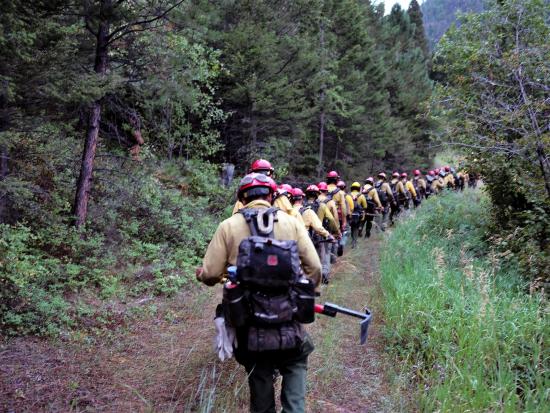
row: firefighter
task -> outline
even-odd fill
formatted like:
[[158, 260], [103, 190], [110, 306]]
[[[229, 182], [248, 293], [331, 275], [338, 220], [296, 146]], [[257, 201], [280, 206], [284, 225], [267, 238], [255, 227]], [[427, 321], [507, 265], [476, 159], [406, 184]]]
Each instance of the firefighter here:
[[384, 172], [380, 172], [377, 176], [378, 180], [376, 181], [375, 186], [378, 196], [383, 208], [380, 227], [382, 231], [385, 231], [388, 221], [390, 213], [392, 207], [396, 202], [393, 196], [392, 190], [389, 184], [388, 184], [386, 175]]
[[340, 223], [341, 231], [344, 232], [346, 228], [347, 224], [347, 203], [345, 199], [345, 192], [340, 189], [336, 185], [339, 179], [339, 174], [335, 171], [328, 172], [326, 177], [327, 189], [326, 198], [334, 200], [337, 207], [339, 223]]
[[[317, 214], [324, 228], [328, 230], [335, 238], [339, 239], [342, 237], [337, 219], [326, 204], [320, 200], [321, 192], [317, 185], [309, 185], [305, 190], [306, 200], [303, 206], [310, 206]], [[332, 243], [326, 242], [317, 244], [316, 248], [321, 259], [322, 267], [322, 283], [328, 283], [330, 279], [331, 263], [331, 257]], [[322, 184], [326, 186], [326, 182]], [[331, 206], [335, 209], [334, 205]]]
[[331, 253], [331, 263], [335, 262], [338, 254], [337, 253], [339, 248], [342, 248], [342, 239], [345, 235], [345, 228], [340, 219], [342, 215], [342, 209], [337, 207], [338, 206], [334, 198], [330, 195], [329, 191], [329, 187], [326, 182], [321, 182], [317, 185], [320, 191], [320, 194], [318, 198], [321, 202], [325, 203], [333, 216], [339, 228], [341, 236], [338, 240], [338, 244], [331, 244], [330, 247], [332, 248]]
[[[274, 173], [274, 169], [269, 161], [262, 159], [256, 159], [251, 165], [249, 169], [248, 173], [261, 173], [269, 177], [273, 178]], [[236, 213], [244, 206], [240, 200], [237, 200], [232, 212], [232, 215]]]
[[[255, 351], [248, 350], [255, 336], [250, 336], [255, 330], [247, 326], [236, 329], [237, 346], [233, 349], [236, 359], [246, 369], [250, 391], [250, 411], [255, 412], [276, 411], [275, 401], [274, 376], [277, 370], [282, 376], [281, 401], [284, 412], [303, 412], [305, 408], [306, 376], [308, 356], [313, 350], [313, 344], [301, 324], [293, 321], [287, 327], [295, 331], [290, 342], [280, 349], [265, 351], [260, 347]], [[209, 286], [213, 286], [222, 281], [228, 265], [237, 265], [240, 244], [251, 235], [251, 230], [243, 213], [238, 213], [223, 221], [218, 227], [207, 249], [202, 266], [196, 270], [197, 279]], [[272, 225], [274, 237], [278, 240], [294, 240], [297, 244], [297, 250], [304, 274], [317, 285], [321, 275], [321, 265], [313, 244], [304, 227], [295, 219], [280, 211], [274, 210], [276, 217]], [[276, 185], [270, 178], [262, 174], [251, 173], [241, 180], [238, 193], [246, 211], [268, 213]], [[277, 325], [269, 329], [281, 328]]]
[[369, 177], [365, 180], [365, 184], [362, 191], [365, 197], [367, 204], [367, 208], [365, 216], [365, 221], [366, 225], [365, 230], [365, 239], [371, 236], [372, 223], [374, 219], [375, 214], [383, 209], [383, 207], [378, 195], [378, 193], [374, 185], [374, 177]]
[[399, 214], [404, 206], [403, 203], [407, 202], [407, 197], [404, 186], [400, 179], [400, 175], [398, 171], [394, 171], [392, 175], [392, 180], [390, 181], [390, 185], [395, 203], [396, 204], [392, 204], [392, 207], [390, 215], [390, 223], [393, 224], [394, 220]]
[[416, 192], [417, 196], [414, 200], [415, 207], [419, 206], [424, 198], [426, 198], [426, 189], [427, 187], [426, 182], [421, 173], [417, 168], [413, 173], [414, 177], [413, 178], [412, 183]]
[[293, 187], [288, 184], [282, 184], [277, 187], [277, 190], [274, 196], [273, 206], [279, 209], [298, 220], [302, 224], [304, 224], [301, 214], [300, 214], [292, 208], [291, 200]]
[[[311, 238], [315, 241], [318, 237], [330, 239], [334, 241], [334, 237], [330, 234], [328, 230], [324, 228], [322, 222], [319, 218], [316, 212], [311, 205], [304, 205], [305, 193], [299, 188], [294, 188], [292, 191], [292, 201], [293, 209], [302, 216], [303, 222]], [[316, 238], [314, 234], [318, 234]]]
[[403, 184], [405, 191], [405, 195], [407, 199], [404, 203], [406, 209], [409, 209], [411, 204], [417, 196], [417, 194], [413, 184], [408, 178], [408, 174], [404, 171], [401, 175], [401, 180]]
[[445, 166], [444, 171], [443, 181], [446, 188], [453, 189], [455, 186], [454, 177], [452, 173], [451, 174], [451, 170], [450, 166]]
[[433, 193], [432, 186], [432, 185], [435, 179], [435, 172], [434, 170], [430, 170], [426, 176], [426, 189], [425, 196], [427, 200]]
[[346, 219], [349, 224], [349, 221], [353, 212], [354, 204], [352, 197], [349, 193], [346, 192], [346, 188], [347, 186], [345, 182], [346, 181], [340, 180], [337, 182], [337, 186], [345, 195], [345, 196], [347, 211]]
[[355, 247], [357, 243], [357, 238], [361, 236], [361, 231], [365, 221], [367, 208], [367, 203], [365, 197], [361, 192], [361, 184], [358, 182], [354, 182], [351, 186], [351, 191], [350, 195], [352, 199], [353, 203], [353, 210], [350, 221], [352, 244], [352, 248], [356, 248]]

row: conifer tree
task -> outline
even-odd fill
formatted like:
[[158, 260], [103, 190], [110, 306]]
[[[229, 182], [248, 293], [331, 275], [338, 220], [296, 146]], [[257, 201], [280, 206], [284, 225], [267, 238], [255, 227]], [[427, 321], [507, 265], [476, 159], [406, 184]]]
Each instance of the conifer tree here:
[[414, 26], [414, 44], [421, 49], [426, 61], [429, 61], [430, 57], [429, 47], [424, 28], [422, 12], [420, 6], [416, 0], [411, 0], [407, 13], [409, 17], [410, 21]]

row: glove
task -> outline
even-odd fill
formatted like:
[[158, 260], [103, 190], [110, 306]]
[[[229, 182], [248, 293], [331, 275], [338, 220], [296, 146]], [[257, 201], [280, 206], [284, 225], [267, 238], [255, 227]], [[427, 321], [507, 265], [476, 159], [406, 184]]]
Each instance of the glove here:
[[226, 325], [224, 317], [218, 317], [214, 319], [217, 333], [215, 343], [215, 349], [217, 354], [219, 358], [222, 362], [233, 357], [233, 347], [237, 348], [236, 342], [236, 338], [235, 329]]

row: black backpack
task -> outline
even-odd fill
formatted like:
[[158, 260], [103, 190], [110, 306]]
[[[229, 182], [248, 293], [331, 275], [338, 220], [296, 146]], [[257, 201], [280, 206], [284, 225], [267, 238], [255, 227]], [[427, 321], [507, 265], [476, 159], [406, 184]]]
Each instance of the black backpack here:
[[369, 194], [374, 190], [376, 190], [377, 191], [375, 187], [373, 185], [370, 189], [365, 192], [364, 193], [367, 204], [367, 210], [369, 213], [373, 213], [374, 212], [377, 205], [376, 204], [372, 198], [369, 198]]
[[394, 200], [398, 205], [402, 202], [400, 198], [398, 195], [396, 186], [399, 181], [394, 182], [396, 183], [391, 183], [390, 181], [390, 188], [391, 188]]
[[387, 205], [388, 201], [388, 197], [386, 192], [382, 190], [383, 181], [379, 181], [374, 186], [377, 191], [381, 203], [384, 207]]
[[[321, 203], [320, 201], [316, 199], [315, 201], [311, 202], [305, 202], [303, 208], [311, 207], [311, 208], [318, 216], [318, 213]], [[328, 230], [329, 230], [330, 227], [328, 218], [324, 218], [322, 222], [323, 227]]]
[[223, 301], [226, 321], [238, 330], [239, 347], [256, 352], [297, 348], [302, 343], [304, 332], [300, 323], [313, 322], [314, 312], [314, 286], [311, 281], [303, 277], [300, 262], [296, 240], [276, 240], [273, 236], [273, 228], [277, 218], [277, 209], [244, 209], [239, 211], [244, 217], [250, 228], [251, 235], [240, 242], [237, 260], [237, 284], [225, 284]]

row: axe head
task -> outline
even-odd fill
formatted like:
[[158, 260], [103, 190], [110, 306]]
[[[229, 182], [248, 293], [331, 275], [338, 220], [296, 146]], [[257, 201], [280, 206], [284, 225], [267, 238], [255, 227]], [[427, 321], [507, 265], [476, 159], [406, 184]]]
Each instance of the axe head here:
[[369, 325], [372, 317], [372, 315], [368, 309], [367, 308], [364, 319], [360, 322], [360, 344], [362, 345], [366, 343], [367, 342], [368, 330]]

